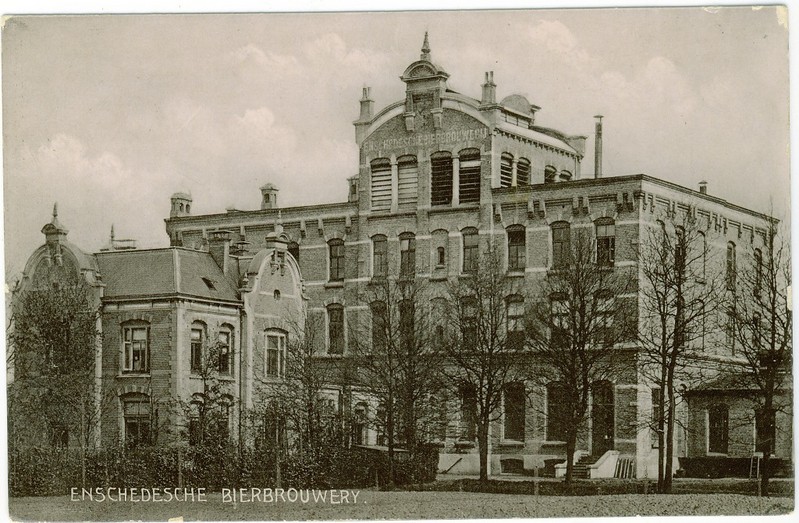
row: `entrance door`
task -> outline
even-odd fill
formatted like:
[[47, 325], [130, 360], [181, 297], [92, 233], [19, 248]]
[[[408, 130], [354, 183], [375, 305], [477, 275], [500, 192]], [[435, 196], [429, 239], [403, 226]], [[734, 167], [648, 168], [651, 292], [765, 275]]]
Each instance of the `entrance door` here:
[[598, 457], [604, 454], [606, 451], [614, 449], [614, 417], [615, 412], [614, 401], [614, 391], [613, 384], [608, 381], [599, 381], [592, 384], [592, 455]]

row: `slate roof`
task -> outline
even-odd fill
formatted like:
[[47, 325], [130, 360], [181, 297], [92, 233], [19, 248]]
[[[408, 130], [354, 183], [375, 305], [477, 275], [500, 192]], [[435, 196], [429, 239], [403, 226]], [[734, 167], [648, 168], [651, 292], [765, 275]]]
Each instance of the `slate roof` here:
[[215, 300], [239, 301], [239, 297], [234, 283], [227, 278], [208, 252], [197, 251], [178, 247], [159, 249], [135, 250], [101, 252], [95, 254], [105, 288], [105, 298], [133, 298], [172, 295], [185, 295]]

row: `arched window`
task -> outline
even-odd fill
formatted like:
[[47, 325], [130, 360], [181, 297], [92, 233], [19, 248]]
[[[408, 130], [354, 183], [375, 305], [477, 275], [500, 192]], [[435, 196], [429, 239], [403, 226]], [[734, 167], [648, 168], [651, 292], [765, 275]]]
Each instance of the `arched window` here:
[[570, 223], [561, 221], [552, 224], [553, 263], [552, 265], [554, 269], [562, 269], [568, 267], [570, 264], [571, 251], [570, 246]]
[[566, 390], [562, 383], [558, 382], [549, 382], [546, 387], [547, 392], [546, 423], [546, 436], [548, 441], [565, 441], [567, 438], [567, 418], [564, 414], [565, 405], [563, 400], [567, 397]]
[[461, 204], [478, 203], [480, 199], [480, 182], [481, 160], [479, 149], [471, 148], [460, 151], [459, 156], [459, 201]]
[[500, 187], [510, 187], [512, 184], [512, 172], [513, 156], [508, 153], [502, 153], [500, 161]]
[[544, 173], [544, 183], [552, 183], [556, 182], [557, 169], [552, 166], [546, 166]]
[[561, 170], [559, 176], [559, 180], [562, 181], [568, 181], [572, 179], [572, 174], [570, 171], [566, 170]]
[[506, 338], [507, 347], [512, 350], [521, 350], [524, 346], [525, 341], [524, 318], [524, 300], [522, 296], [518, 295], [511, 295], [506, 299], [507, 313], [507, 340]]
[[388, 321], [388, 310], [384, 301], [375, 301], [370, 304], [372, 332], [372, 346], [374, 351], [380, 353], [385, 350], [387, 343], [387, 329], [390, 324]]
[[517, 171], [516, 182], [517, 186], [524, 186], [530, 184], [530, 179], [531, 165], [529, 160], [525, 158], [520, 158], [517, 163]]
[[232, 325], [224, 324], [220, 327], [217, 339], [218, 363], [218, 370], [220, 374], [225, 375], [232, 376], [234, 368], [233, 361], [234, 332]]
[[344, 352], [344, 307], [338, 304], [333, 304], [327, 307], [328, 317], [328, 354], [335, 355], [342, 355]]
[[385, 158], [380, 158], [372, 161], [370, 165], [371, 167], [371, 210], [389, 210], [391, 206], [392, 194], [392, 167], [390, 161]]
[[479, 246], [478, 231], [473, 228], [467, 228], [462, 231], [463, 249], [463, 273], [473, 273], [477, 272], [479, 260]]
[[344, 242], [340, 239], [333, 239], [328, 242], [329, 248], [329, 267], [330, 281], [343, 281], [345, 272], [345, 259]]
[[132, 393], [122, 396], [124, 423], [124, 439], [126, 448], [135, 448], [151, 444], [151, 420], [150, 416], [151, 412], [150, 397], [140, 393]]
[[608, 267], [613, 265], [615, 261], [615, 221], [611, 218], [602, 218], [595, 223], [596, 231], [596, 261], [598, 265]]
[[461, 330], [461, 341], [464, 350], [469, 351], [476, 350], [478, 326], [477, 307], [477, 300], [472, 297], [461, 298], [460, 307], [459, 321]]
[[729, 420], [729, 411], [727, 405], [723, 404], [717, 404], [712, 406], [708, 410], [708, 452], [725, 454], [728, 452]]
[[265, 362], [266, 376], [271, 377], [280, 378], [285, 377], [286, 370], [287, 344], [287, 337], [285, 332], [281, 330], [271, 329], [265, 332], [265, 336], [266, 358]]
[[398, 167], [398, 208], [401, 210], [411, 210], [416, 208], [418, 189], [418, 171], [417, 160], [415, 156], [403, 156], [397, 159]]
[[452, 201], [453, 183], [453, 165], [451, 152], [436, 152], [431, 155], [431, 206], [450, 205]]
[[416, 269], [416, 248], [415, 237], [413, 233], [403, 233], [399, 235], [400, 245], [400, 275], [406, 277], [411, 277], [415, 275]]
[[203, 371], [204, 361], [204, 347], [207, 333], [206, 325], [202, 322], [196, 321], [192, 323], [190, 337], [191, 342], [190, 349], [190, 371], [194, 374], [199, 374]]
[[523, 271], [526, 266], [526, 235], [524, 226], [520, 225], [512, 225], [506, 229], [508, 244], [508, 271]]
[[400, 349], [409, 354], [415, 347], [415, 309], [413, 300], [405, 299], [398, 303], [399, 321]]
[[513, 382], [505, 385], [503, 392], [503, 440], [525, 441], [525, 409], [526, 401], [524, 383], [520, 382]]
[[122, 326], [122, 373], [148, 373], [150, 369], [149, 325], [145, 322], [130, 322]]
[[373, 249], [373, 278], [386, 278], [388, 273], [387, 246], [387, 238], [383, 235], [376, 235], [372, 237]]
[[732, 242], [728, 242], [726, 253], [726, 278], [725, 278], [727, 290], [734, 291], [736, 284], [737, 261], [736, 258], [736, 245]]

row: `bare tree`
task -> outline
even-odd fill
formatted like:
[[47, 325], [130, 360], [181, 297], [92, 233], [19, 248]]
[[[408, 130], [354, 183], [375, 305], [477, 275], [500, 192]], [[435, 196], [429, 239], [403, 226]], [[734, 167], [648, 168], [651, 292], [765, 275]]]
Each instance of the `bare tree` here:
[[[181, 397], [179, 404], [188, 422], [188, 438], [190, 444], [221, 449], [228, 448], [231, 441], [230, 428], [230, 413], [234, 411], [234, 401], [228, 382], [220, 377], [227, 374], [234, 360], [232, 350], [231, 339], [225, 331], [211, 332], [209, 336], [202, 335], [200, 351], [192, 354], [192, 374], [200, 379], [202, 390], [188, 399]], [[199, 340], [191, 340], [195, 343]]]
[[676, 409], [679, 398], [675, 387], [679, 381], [687, 378], [698, 379], [698, 366], [691, 364], [703, 356], [706, 325], [719, 303], [721, 280], [717, 272], [707, 271], [710, 252], [702, 226], [695, 217], [688, 213], [669, 217], [667, 221], [658, 221], [649, 228], [640, 245], [639, 256], [641, 305], [638, 338], [641, 348], [642, 370], [654, 385], [653, 416], [650, 428], [657, 434], [658, 456], [657, 488], [659, 492], [671, 493], [677, 419]]
[[[515, 362], [524, 346], [523, 341], [513, 336], [515, 331], [509, 329], [508, 314], [510, 299], [521, 294], [516, 279], [506, 277], [502, 261], [496, 246], [490, 244], [478, 262], [466, 267], [467, 274], [450, 283], [443, 313], [443, 328], [440, 336], [448, 362], [443, 366], [451, 382], [461, 393], [467, 411], [475, 410], [460, 422], [475, 426], [479, 453], [480, 481], [488, 481], [488, 449], [491, 423], [500, 418], [503, 391], [508, 383], [515, 381]], [[471, 426], [466, 429], [466, 435], [471, 436]]]
[[427, 291], [418, 279], [391, 279], [387, 278], [371, 282], [361, 294], [358, 300], [370, 307], [370, 314], [362, 316], [362, 322], [351, 325], [351, 363], [356, 367], [357, 381], [378, 399], [382, 413], [381, 419], [376, 420], [384, 429], [392, 481], [395, 447], [400, 444], [413, 454], [420, 444], [421, 429], [428, 411], [427, 402], [431, 394], [440, 388], [441, 378], [440, 370], [442, 355], [432, 350], [432, 327]]
[[101, 390], [95, 374], [98, 345], [97, 308], [88, 285], [83, 279], [66, 271], [63, 267], [56, 265], [37, 273], [37, 279], [32, 286], [16, 292], [12, 302], [13, 328], [7, 333], [10, 362], [14, 370], [14, 380], [9, 386], [9, 442], [46, 441], [55, 446], [68, 446], [76, 431], [81, 452], [82, 476], [85, 482], [85, 450], [99, 442], [94, 441], [95, 429], [99, 424]]
[[748, 263], [736, 269], [735, 284], [730, 290], [728, 308], [732, 312], [737, 355], [744, 357], [746, 372], [740, 378], [743, 387], [755, 389], [755, 405], [758, 452], [762, 452], [761, 493], [768, 496], [769, 480], [772, 473], [770, 465], [776, 439], [776, 413], [781, 412], [790, 412], [791, 407], [792, 363], [792, 312], [789, 307], [789, 297], [791, 282], [790, 248], [780, 233], [777, 220], [766, 221], [762, 235], [762, 249], [754, 246], [750, 250]]
[[536, 294], [527, 321], [528, 343], [535, 360], [528, 370], [528, 377], [547, 385], [552, 394], [557, 394], [558, 409], [548, 409], [548, 423], [551, 431], [566, 442], [566, 484], [572, 483], [574, 466], [573, 461], [578, 436], [589, 416], [591, 395], [596, 385], [618, 377], [625, 354], [619, 345], [634, 338], [634, 301], [624, 296], [631, 287], [627, 274], [621, 274], [619, 270], [596, 262], [591, 239], [587, 233], [580, 233], [570, 239], [568, 257], [546, 276], [535, 290]]

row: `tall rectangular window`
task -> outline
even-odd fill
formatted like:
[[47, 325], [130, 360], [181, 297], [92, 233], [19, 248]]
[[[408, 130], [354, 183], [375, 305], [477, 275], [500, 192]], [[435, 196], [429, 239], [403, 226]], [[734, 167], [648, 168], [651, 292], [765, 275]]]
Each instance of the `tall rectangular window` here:
[[343, 281], [345, 272], [344, 255], [344, 242], [339, 239], [334, 239], [329, 242], [329, 265], [330, 281]]
[[726, 278], [725, 276], [727, 290], [734, 291], [736, 284], [737, 261], [736, 260], [736, 247], [734, 243], [730, 242], [727, 244], [726, 259]]
[[519, 382], [514, 382], [505, 386], [503, 393], [504, 419], [504, 440], [524, 441], [525, 437], [525, 395], [524, 384]]
[[461, 389], [461, 415], [460, 440], [473, 441], [476, 435], [477, 407], [477, 397], [475, 388], [470, 385], [464, 385]]
[[546, 410], [546, 436], [548, 441], [565, 441], [567, 438], [567, 427], [566, 422], [569, 416], [563, 411], [567, 406], [564, 399], [568, 397], [565, 389], [562, 383], [558, 382], [552, 382], [547, 384], [546, 388], [547, 392], [546, 399], [547, 403]]
[[233, 371], [232, 352], [232, 332], [226, 329], [224, 329], [219, 332], [217, 340], [218, 354], [219, 361], [218, 368], [219, 373], [225, 375], [232, 375]]
[[190, 364], [190, 369], [192, 373], [198, 373], [202, 372], [203, 360], [204, 329], [199, 325], [195, 325], [195, 327], [191, 329]]
[[372, 344], [373, 350], [379, 353], [383, 351], [387, 346], [387, 318], [388, 310], [384, 301], [375, 301], [370, 306], [372, 318]]
[[480, 151], [477, 149], [468, 149], [460, 152], [459, 161], [459, 200], [460, 204], [478, 203], [480, 199], [480, 178], [481, 164]]
[[135, 327], [125, 327], [123, 330], [123, 372], [128, 373], [144, 373], [149, 372], [149, 357], [148, 334], [148, 328], [144, 326], [137, 326]]
[[708, 410], [708, 452], [726, 454], [728, 450], [729, 414], [727, 405], [721, 404], [711, 406]]
[[386, 237], [382, 235], [378, 235], [373, 238], [373, 277], [378, 278], [385, 278], [388, 273], [387, 250], [387, 241]]
[[553, 347], [563, 348], [569, 345], [569, 313], [568, 302], [560, 296], [551, 298], [551, 313], [550, 322], [551, 326], [550, 341]]
[[150, 409], [149, 398], [143, 395], [135, 395], [123, 401], [124, 431], [124, 437], [126, 448], [133, 448], [151, 444], [150, 431]]
[[507, 338], [506, 342], [509, 349], [518, 350], [524, 348], [525, 339], [525, 335], [523, 319], [524, 313], [524, 302], [522, 297], [518, 295], [514, 295], [509, 297], [507, 301]]
[[400, 235], [400, 272], [401, 276], [411, 277], [415, 274], [416, 268], [415, 263], [416, 259], [415, 238], [410, 235]]
[[558, 222], [552, 225], [553, 262], [553, 268], [558, 269], [562, 269], [568, 267], [570, 263], [570, 225], [565, 222]]
[[477, 272], [479, 260], [478, 250], [479, 246], [478, 234], [476, 229], [468, 229], [463, 231], [462, 235], [463, 243], [463, 273], [473, 273]]
[[613, 266], [615, 259], [615, 223], [611, 221], [604, 221], [596, 223], [596, 248], [597, 246], [596, 258], [597, 264], [601, 266]]
[[526, 245], [525, 230], [523, 226], [513, 226], [507, 229], [508, 247], [508, 270], [513, 271], [523, 271], [526, 266]]
[[328, 353], [334, 355], [342, 355], [344, 352], [344, 310], [342, 306], [338, 305], [328, 307]]
[[286, 336], [282, 332], [266, 332], [266, 375], [270, 377], [285, 377], [286, 353]]
[[431, 206], [450, 205], [452, 201], [453, 187], [453, 164], [451, 154], [447, 152], [438, 152], [431, 156]]

